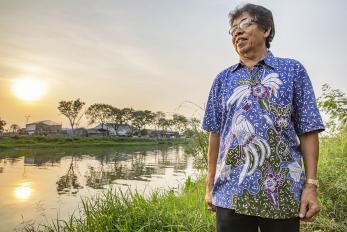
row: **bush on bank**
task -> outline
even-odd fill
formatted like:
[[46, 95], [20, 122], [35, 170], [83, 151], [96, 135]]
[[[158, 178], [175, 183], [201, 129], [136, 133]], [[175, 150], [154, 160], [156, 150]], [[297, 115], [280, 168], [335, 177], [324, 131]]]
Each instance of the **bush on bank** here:
[[320, 182], [319, 192], [318, 192], [321, 205], [321, 210], [314, 223], [302, 223], [302, 231], [307, 232], [342, 232], [347, 231], [347, 174], [347, 130], [333, 137], [322, 138], [320, 141], [320, 155], [318, 169], [318, 175]]

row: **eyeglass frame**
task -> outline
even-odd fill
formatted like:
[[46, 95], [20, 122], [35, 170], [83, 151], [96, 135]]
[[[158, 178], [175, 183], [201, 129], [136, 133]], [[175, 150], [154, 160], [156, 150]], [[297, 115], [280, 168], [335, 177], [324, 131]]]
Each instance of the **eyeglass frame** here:
[[233, 36], [233, 35], [237, 29], [241, 29], [243, 30], [248, 27], [252, 25], [257, 22], [257, 20], [250, 17], [246, 17], [248, 18], [243, 19], [239, 24], [232, 27], [228, 30], [228, 34], [232, 36]]

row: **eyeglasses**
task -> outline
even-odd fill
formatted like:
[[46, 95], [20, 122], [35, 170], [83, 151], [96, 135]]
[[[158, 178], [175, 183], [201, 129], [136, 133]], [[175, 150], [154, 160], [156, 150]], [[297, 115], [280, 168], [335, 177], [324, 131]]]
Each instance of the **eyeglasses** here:
[[228, 33], [233, 36], [238, 28], [239, 28], [243, 30], [251, 25], [255, 22], [257, 21], [251, 18], [245, 18], [247, 19], [243, 19], [239, 24], [240, 25], [235, 25], [229, 29]]

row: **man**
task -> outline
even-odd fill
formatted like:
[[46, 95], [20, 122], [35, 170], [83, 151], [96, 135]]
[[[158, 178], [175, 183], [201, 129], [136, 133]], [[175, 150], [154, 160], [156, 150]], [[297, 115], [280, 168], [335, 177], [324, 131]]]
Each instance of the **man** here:
[[[318, 135], [324, 128], [316, 103], [312, 85], [304, 67], [296, 60], [276, 57], [268, 50], [275, 33], [274, 23], [271, 11], [261, 6], [248, 4], [229, 13], [230, 23], [229, 33], [234, 47], [240, 58], [240, 62], [224, 70], [215, 78], [210, 92], [202, 125], [203, 129], [210, 132], [208, 155], [208, 175], [206, 181], [206, 200], [209, 210], [216, 211], [217, 231], [228, 231], [257, 232], [259, 227], [262, 232], [292, 232], [299, 231], [299, 220], [312, 221], [319, 210], [317, 194]], [[305, 172], [302, 168], [301, 160], [303, 156]]]

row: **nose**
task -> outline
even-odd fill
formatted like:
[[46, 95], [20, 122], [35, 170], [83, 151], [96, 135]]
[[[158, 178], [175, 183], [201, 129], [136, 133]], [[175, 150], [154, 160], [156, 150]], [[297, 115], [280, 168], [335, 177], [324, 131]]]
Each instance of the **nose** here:
[[234, 44], [236, 40], [239, 35], [243, 34], [244, 31], [240, 28], [238, 27], [234, 32], [232, 35], [232, 40]]
[[233, 37], [235, 37], [243, 33], [243, 30], [239, 27], [237, 27], [234, 32], [233, 35]]

